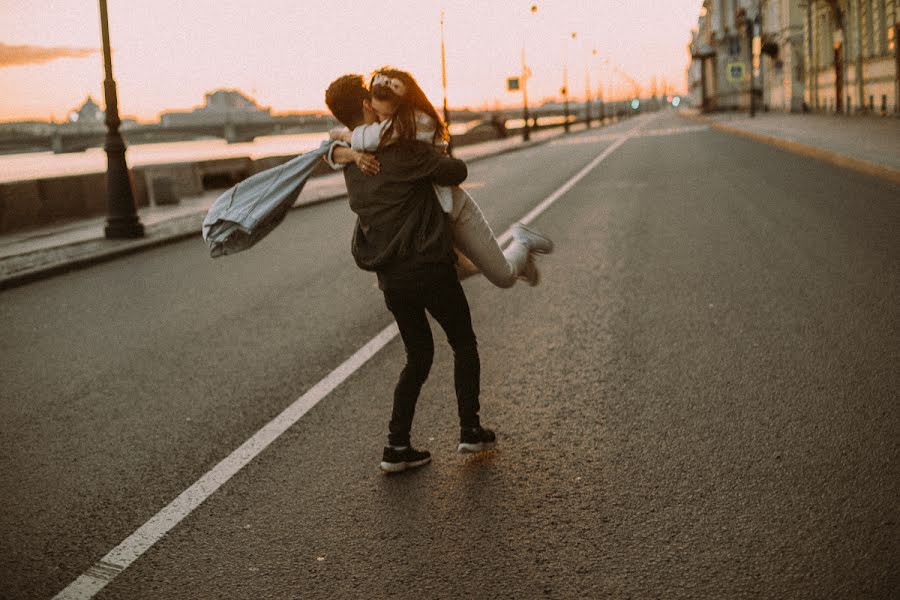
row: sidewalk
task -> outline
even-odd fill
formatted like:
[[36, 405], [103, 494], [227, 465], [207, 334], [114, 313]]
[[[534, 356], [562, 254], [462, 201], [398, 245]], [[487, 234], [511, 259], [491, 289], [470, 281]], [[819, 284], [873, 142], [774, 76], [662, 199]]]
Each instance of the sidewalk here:
[[[104, 238], [105, 216], [0, 236], [0, 290], [171, 242], [199, 235], [203, 220], [209, 208], [224, 190], [214, 190], [197, 197], [183, 198], [177, 206], [162, 206], [139, 209], [138, 214], [145, 229], [145, 237], [134, 240], [108, 240]], [[523, 143], [518, 135], [507, 138], [459, 147], [454, 153], [456, 157], [470, 163], [482, 159], [544, 143], [564, 134], [561, 127], [534, 132], [529, 143]], [[310, 179], [293, 207], [297, 208], [340, 198], [347, 194], [342, 173], [336, 173]], [[571, 129], [575, 131], [583, 129], [585, 124], [576, 124]]]
[[767, 143], [804, 155], [811, 156], [842, 167], [853, 169], [900, 183], [900, 119], [874, 116], [839, 116], [812, 114], [795, 114], [775, 112], [760, 112], [753, 119], [745, 112], [714, 113], [702, 115], [696, 110], [681, 110], [682, 116], [707, 123], [716, 129]]

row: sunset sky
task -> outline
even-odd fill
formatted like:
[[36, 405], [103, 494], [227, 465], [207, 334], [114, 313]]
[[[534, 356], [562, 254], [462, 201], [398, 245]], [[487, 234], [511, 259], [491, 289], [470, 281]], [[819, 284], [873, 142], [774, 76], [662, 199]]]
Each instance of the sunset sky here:
[[[411, 71], [435, 104], [441, 103], [439, 13], [444, 9], [449, 103], [453, 107], [516, 104], [522, 97], [505, 91], [505, 77], [518, 75], [523, 39], [533, 76], [529, 83], [529, 99], [535, 102], [557, 94], [562, 82], [563, 65], [568, 58], [572, 95], [585, 96], [585, 67], [589, 67], [594, 92], [601, 78], [623, 95], [628, 91], [623, 79], [602, 63], [605, 57], [648, 89], [652, 76], [664, 77], [679, 91], [684, 89], [690, 28], [695, 28], [701, 0], [372, 0], [335, 0], [331, 2], [303, 0], [109, 0], [114, 75], [117, 80], [121, 113], [152, 121], [165, 109], [188, 109], [202, 103], [204, 93], [220, 87], [241, 89], [275, 112], [324, 109], [323, 93], [331, 79], [348, 72], [366, 73], [386, 63]], [[97, 0], [0, 0], [0, 120], [63, 118], [90, 93], [103, 106], [99, 14]], [[538, 12], [531, 15], [530, 5], [538, 4]], [[594, 48], [598, 55], [588, 61]]]

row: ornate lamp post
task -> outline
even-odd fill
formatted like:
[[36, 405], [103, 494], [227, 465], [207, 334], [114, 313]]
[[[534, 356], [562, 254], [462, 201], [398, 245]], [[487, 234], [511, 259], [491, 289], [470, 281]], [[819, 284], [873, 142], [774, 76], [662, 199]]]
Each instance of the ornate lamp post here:
[[[570, 129], [569, 116], [570, 116], [569, 107], [569, 96], [568, 73], [568, 43], [567, 43], [564, 54], [563, 79], [563, 85], [561, 89], [564, 100], [564, 131], [568, 133]], [[571, 39], [574, 40], [577, 38], [577, 32], [571, 32]]]
[[590, 70], [593, 63], [593, 59], [597, 54], [597, 50], [592, 48], [591, 53], [585, 68], [586, 95], [585, 96], [586, 126], [587, 128], [591, 127], [592, 114], [591, 113], [591, 97], [592, 95], [590, 77]]
[[107, 181], [107, 223], [105, 229], [105, 237], [111, 239], [136, 238], [144, 236], [144, 229], [138, 218], [125, 156], [126, 147], [119, 131], [120, 121], [118, 113], [116, 85], [112, 72], [106, 0], [99, 0], [105, 73], [104, 87], [106, 108], [105, 117], [107, 132], [104, 148], [108, 158]]
[[[441, 67], [442, 77], [443, 99], [443, 111], [445, 123], [449, 130], [450, 120], [447, 97], [447, 86], [446, 63], [444, 37], [444, 12], [442, 9], [440, 17], [441, 39]], [[447, 151], [448, 155], [452, 156], [452, 138], [448, 139]]]
[[[528, 108], [527, 87], [527, 81], [531, 74], [527, 66], [525, 54], [525, 41], [523, 36], [523, 42], [521, 54], [521, 86], [523, 97], [523, 119], [524, 123], [522, 136], [524, 141], [530, 141], [530, 128], [529, 123], [530, 117]], [[530, 5], [530, 14], [536, 14], [538, 10], [537, 4]]]

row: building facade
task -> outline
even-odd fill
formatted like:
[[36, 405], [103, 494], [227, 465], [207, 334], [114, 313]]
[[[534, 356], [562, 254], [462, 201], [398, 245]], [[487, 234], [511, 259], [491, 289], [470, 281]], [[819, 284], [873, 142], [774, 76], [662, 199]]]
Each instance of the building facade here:
[[[751, 45], [747, 27], [747, 16], [752, 0], [704, 0], [697, 28], [690, 46], [692, 61], [699, 62], [701, 68], [694, 67], [695, 75], [699, 70], [700, 105], [706, 110], [720, 110], [748, 108], [750, 101], [750, 70], [752, 66]], [[695, 78], [695, 89], [698, 82]]]
[[810, 108], [817, 111], [852, 114], [858, 112], [899, 113], [898, 96], [900, 92], [900, 53], [897, 46], [897, 36], [900, 29], [900, 0], [810, 0], [806, 5], [806, 22], [804, 28], [808, 57], [806, 102]]
[[764, 109], [795, 112], [802, 112], [805, 94], [805, 77], [803, 12], [798, 0], [762, 0], [759, 5], [761, 34], [757, 49], [758, 53], [759, 79], [757, 85], [761, 87], [762, 102]]
[[785, 111], [814, 111], [850, 114], [859, 112], [898, 113], [900, 93], [900, 0], [704, 0], [690, 47], [693, 62], [689, 71], [689, 89], [701, 97], [699, 103], [705, 110], [744, 109], [749, 105], [751, 69], [759, 108]]

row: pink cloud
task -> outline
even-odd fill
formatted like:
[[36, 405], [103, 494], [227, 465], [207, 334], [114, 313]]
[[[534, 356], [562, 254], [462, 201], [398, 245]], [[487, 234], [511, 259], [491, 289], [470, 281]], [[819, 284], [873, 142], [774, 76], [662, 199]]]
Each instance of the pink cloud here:
[[100, 49], [90, 48], [48, 47], [25, 45], [8, 45], [0, 42], [0, 68], [33, 64], [40, 64], [63, 58], [84, 58], [98, 53]]

